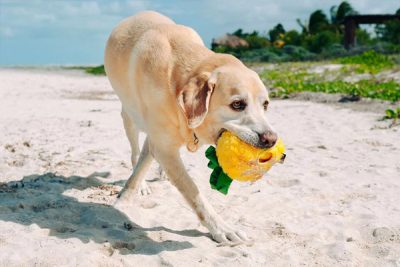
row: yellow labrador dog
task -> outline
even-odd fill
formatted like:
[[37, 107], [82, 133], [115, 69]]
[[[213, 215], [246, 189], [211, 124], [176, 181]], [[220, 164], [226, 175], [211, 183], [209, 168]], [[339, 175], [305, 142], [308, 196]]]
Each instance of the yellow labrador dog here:
[[[120, 195], [116, 205], [128, 205], [137, 193], [144, 180], [146, 171], [154, 158], [166, 173], [172, 183], [178, 189], [217, 242], [232, 243], [240, 243], [248, 240], [246, 234], [232, 227], [221, 219], [201, 193], [185, 169], [179, 154], [179, 148], [184, 145], [191, 151], [196, 151], [198, 147], [204, 144], [215, 144], [220, 134], [225, 130], [231, 131], [247, 143], [263, 148], [273, 146], [278, 137], [266, 120], [266, 112], [269, 101], [267, 91], [257, 74], [232, 55], [215, 53], [205, 47], [199, 35], [192, 29], [175, 23], [170, 19], [156, 12], [145, 11], [124, 20], [111, 32], [105, 52], [105, 69], [112, 86], [122, 103], [122, 116], [126, 133], [132, 149], [132, 162], [135, 168]], [[145, 131], [147, 137], [139, 156], [138, 131]]]

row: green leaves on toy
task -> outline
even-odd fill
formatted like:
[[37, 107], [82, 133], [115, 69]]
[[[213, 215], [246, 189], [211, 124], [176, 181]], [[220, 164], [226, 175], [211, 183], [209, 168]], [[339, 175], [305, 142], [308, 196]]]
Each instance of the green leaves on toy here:
[[230, 186], [232, 182], [232, 179], [226, 174], [224, 172], [218, 162], [216, 151], [215, 147], [211, 146], [205, 151], [205, 156], [210, 160], [208, 164], [208, 167], [213, 170], [210, 177], [210, 182], [211, 188], [216, 190], [226, 195], [227, 195]]

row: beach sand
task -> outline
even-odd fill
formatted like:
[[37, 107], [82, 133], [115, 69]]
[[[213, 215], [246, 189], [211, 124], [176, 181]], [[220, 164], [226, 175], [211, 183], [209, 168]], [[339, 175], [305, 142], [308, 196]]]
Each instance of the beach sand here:
[[352, 109], [352, 104], [332, 105], [299, 100], [273, 100], [268, 115], [270, 121], [287, 146], [287, 157], [284, 164], [275, 166], [263, 179], [252, 184], [234, 182], [227, 197], [211, 189], [208, 181], [210, 173], [204, 153], [205, 147], [193, 154], [182, 149], [182, 157], [189, 173], [223, 219], [246, 232], [255, 240], [252, 246], [223, 247], [214, 242], [175, 188], [166, 180], [161, 179], [157, 164], [153, 164], [146, 178], [153, 192], [150, 196], [138, 196], [130, 209], [119, 211], [112, 206], [120, 189], [131, 172], [129, 147], [120, 116], [120, 103], [111, 88], [106, 77], [90, 76], [78, 71], [27, 69], [0, 69], [0, 266], [298, 266], [302, 265], [339, 266], [400, 266], [400, 127], [387, 128], [389, 121], [379, 121], [383, 114], [368, 110]]

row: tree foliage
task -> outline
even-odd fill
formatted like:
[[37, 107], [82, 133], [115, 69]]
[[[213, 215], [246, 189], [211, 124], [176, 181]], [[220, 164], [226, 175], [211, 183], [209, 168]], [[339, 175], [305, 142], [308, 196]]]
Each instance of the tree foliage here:
[[[221, 46], [213, 47], [214, 50], [218, 52], [230, 53], [241, 58], [253, 59], [271, 61], [282, 61], [286, 58], [293, 59], [309, 59], [314, 58], [316, 54], [325, 55], [337, 53], [337, 56], [342, 56], [346, 51], [343, 46], [344, 26], [345, 17], [354, 14], [358, 14], [356, 10], [347, 1], [343, 1], [337, 6], [332, 6], [329, 10], [330, 18], [320, 9], [311, 13], [307, 21], [296, 20], [301, 29], [300, 32], [294, 29], [286, 31], [283, 25], [279, 23], [263, 35], [256, 31], [250, 32], [245, 32], [241, 29], [236, 30], [233, 34], [247, 41], [249, 47], [231, 47]], [[369, 32], [357, 26], [356, 33], [357, 46], [371, 46], [378, 45], [380, 41], [386, 42], [392, 51], [400, 51], [400, 20], [393, 20], [376, 27], [377, 36], [371, 37]], [[395, 13], [400, 15], [400, 8]], [[293, 47], [300, 47], [298, 49]]]
[[281, 38], [280, 35], [284, 35], [285, 34], [285, 30], [282, 24], [279, 23], [271, 30], [269, 32], [270, 41], [273, 42]]
[[[376, 27], [376, 31], [378, 36], [384, 41], [396, 44], [400, 44], [400, 20], [394, 20], [386, 22], [384, 25], [380, 25]], [[400, 15], [400, 8], [396, 11], [396, 15]]]
[[316, 34], [321, 31], [326, 30], [328, 27], [329, 29], [329, 22], [326, 15], [325, 14], [322, 10], [316, 10], [310, 15], [308, 29], [310, 34]]
[[[344, 1], [336, 8], [335, 7], [337, 6], [334, 6], [336, 13], [335, 11], [334, 15], [331, 20], [333, 24], [341, 24], [343, 23], [346, 16], [355, 14], [357, 13], [353, 8], [348, 2]], [[332, 11], [332, 8], [331, 9]]]

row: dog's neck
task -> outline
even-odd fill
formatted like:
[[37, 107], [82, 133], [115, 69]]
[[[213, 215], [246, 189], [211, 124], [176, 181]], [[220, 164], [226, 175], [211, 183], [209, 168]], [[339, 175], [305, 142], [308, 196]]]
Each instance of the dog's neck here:
[[[185, 48], [186, 52], [184, 53], [190, 55], [190, 57], [181, 58], [181, 55], [176, 53], [176, 59], [172, 70], [170, 79], [172, 87], [176, 89], [176, 92], [179, 92], [180, 90], [186, 83], [193, 73], [203, 61], [211, 56], [215, 53], [207, 48], [207, 47], [196, 44], [186, 45]], [[180, 53], [183, 54], [182, 50], [180, 50]]]

